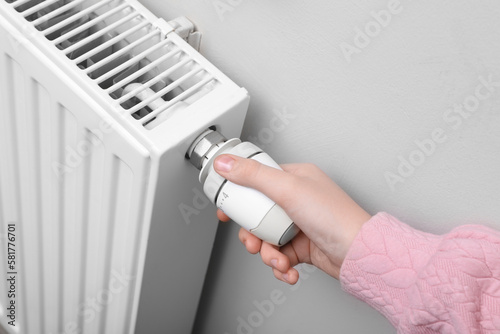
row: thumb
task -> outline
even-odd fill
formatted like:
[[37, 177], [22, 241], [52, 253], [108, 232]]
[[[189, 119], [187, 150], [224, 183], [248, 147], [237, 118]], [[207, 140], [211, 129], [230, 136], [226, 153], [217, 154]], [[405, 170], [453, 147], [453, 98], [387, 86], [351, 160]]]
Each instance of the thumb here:
[[293, 175], [278, 169], [262, 164], [255, 160], [242, 158], [237, 156], [227, 154], [223, 154], [216, 158], [214, 162], [214, 168], [216, 172], [226, 179], [234, 183], [247, 187], [253, 188], [261, 192], [280, 205], [282, 201], [290, 191], [290, 187]]

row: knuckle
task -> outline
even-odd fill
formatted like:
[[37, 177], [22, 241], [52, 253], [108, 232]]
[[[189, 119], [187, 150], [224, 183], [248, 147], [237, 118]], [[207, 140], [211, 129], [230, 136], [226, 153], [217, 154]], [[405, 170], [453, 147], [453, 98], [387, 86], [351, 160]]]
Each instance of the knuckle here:
[[321, 169], [315, 164], [311, 163], [307, 163], [305, 164], [304, 165], [304, 169], [308, 172], [312, 174], [312, 173], [316, 173], [321, 171]]
[[261, 259], [264, 264], [272, 268], [272, 266], [270, 260], [266, 255], [262, 254], [262, 249], [261, 252]]
[[244, 173], [247, 178], [254, 179], [258, 179], [259, 175], [260, 173], [261, 175], [262, 166], [260, 163], [254, 160], [250, 159], [246, 159], [245, 167], [244, 169]]
[[242, 159], [238, 164], [238, 166], [234, 173], [234, 180], [239, 184], [246, 186], [253, 186], [259, 183], [260, 177], [262, 177], [262, 173], [263, 167], [260, 163], [254, 160], [250, 159]]
[[295, 207], [297, 203], [297, 190], [301, 189], [303, 183], [301, 179], [292, 175], [288, 177], [286, 186], [281, 187], [279, 190], [277, 202], [282, 208], [286, 210]]
[[242, 228], [240, 228], [238, 236], [239, 236], [239, 241], [240, 239], [241, 243], [245, 244], [246, 240], [246, 231]]
[[272, 269], [273, 275], [274, 275], [276, 279], [281, 280], [282, 280], [282, 273], [279, 271], [275, 269]]

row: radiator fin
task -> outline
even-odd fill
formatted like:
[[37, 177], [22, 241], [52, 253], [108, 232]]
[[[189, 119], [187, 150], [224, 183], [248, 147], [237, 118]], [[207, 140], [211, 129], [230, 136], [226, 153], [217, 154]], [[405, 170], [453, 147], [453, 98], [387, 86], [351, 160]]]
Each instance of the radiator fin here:
[[[4, 212], [4, 196], [2, 190], [6, 188], [3, 183], [2, 175], [6, 175], [6, 170], [5, 172], [4, 167], [0, 162], [0, 245], [7, 245], [8, 240], [7, 237], [7, 232], [8, 224]], [[6, 247], [0, 247], [0, 264], [1, 268], [7, 268], [7, 251]], [[0, 300], [7, 300], [7, 284], [6, 280], [0, 280]], [[5, 317], [5, 312], [2, 308], [0, 311], [0, 317], [4, 319]], [[4, 131], [2, 126], [3, 122], [0, 125], [0, 132]], [[0, 64], [1, 67], [1, 61]]]
[[[27, 137], [20, 134], [21, 122], [21, 114], [18, 112], [23, 109], [25, 99], [14, 93], [21, 87], [24, 89], [24, 72], [19, 64], [9, 56], [4, 56], [5, 80], [9, 82], [10, 86], [6, 93], [6, 108], [11, 111], [8, 115], [7, 123], [6, 142], [11, 142], [11, 145], [1, 146], [6, 148], [8, 152], [2, 156], [7, 168], [7, 175], [12, 176], [7, 178], [12, 193], [7, 195], [11, 198], [4, 206], [6, 210], [7, 222], [16, 224], [16, 268], [17, 272], [25, 273], [27, 269], [35, 269], [39, 267], [28, 268], [27, 264], [26, 241], [23, 232], [29, 229], [27, 227], [31, 223], [23, 214], [22, 203], [31, 204], [25, 202], [25, 197], [31, 189], [27, 189], [25, 185], [22, 181], [23, 174], [21, 170], [22, 166], [22, 150], [26, 148], [22, 139]], [[26, 284], [27, 278], [23, 275], [19, 275], [16, 283], [19, 312], [18, 320], [21, 328], [27, 328], [27, 323], [25, 315], [28, 310], [26, 295], [27, 289]], [[2, 277], [7, 277], [7, 266], [1, 268], [3, 273]], [[41, 300], [39, 293], [35, 288], [34, 299]], [[40, 318], [36, 318], [34, 323], [40, 323]]]
[[[143, 181], [146, 176], [137, 165], [127, 163], [100, 138], [76, 116], [73, 110], [62, 103], [44, 85], [25, 71], [22, 66], [6, 54], [0, 54], [2, 76], [0, 86], [8, 88], [0, 96], [0, 103], [9, 110], [1, 124], [0, 140], [11, 143], [0, 147], [0, 182], [3, 189], [11, 189], [11, 194], [0, 193], [0, 228], [5, 232], [7, 223], [16, 223], [18, 269], [17, 321], [22, 333], [64, 333], [69, 328], [77, 328], [80, 333], [126, 333], [131, 331], [129, 322], [120, 319], [131, 319], [135, 285], [129, 273], [136, 273], [145, 201], [143, 194], [148, 190]], [[5, 250], [1, 247], [0, 274], [6, 276]], [[5, 284], [2, 280], [0, 296], [3, 305], [7, 300]]]
[[[8, 241], [7, 236], [7, 232], [8, 224], [5, 217], [3, 204], [4, 202], [2, 189], [6, 189], [3, 185], [3, 181], [1, 176], [7, 174], [3, 169], [4, 167], [0, 163], [0, 232], [0, 245], [7, 245]], [[0, 280], [0, 300], [7, 300], [7, 280]], [[6, 247], [1, 247], [0, 252], [0, 266], [3, 268], [7, 268], [7, 251]], [[2, 308], [0, 311], [0, 317], [3, 319], [7, 318], [5, 312]], [[0, 126], [0, 131], [4, 130]], [[4, 273], [2, 270], [1, 272], [3, 275]]]
[[164, 36], [160, 30], [125, 0], [107, 0], [103, 1], [87, 0], [28, 0], [4, 0], [9, 3], [35, 28], [39, 31], [56, 47], [115, 101], [120, 112], [132, 115], [132, 120], [139, 122], [149, 130], [168, 120], [175, 112], [181, 112], [215, 89], [220, 84], [218, 80], [187, 53], [169, 36]]
[[[43, 300], [47, 298], [46, 290], [43, 288], [47, 282], [48, 277], [52, 277], [43, 272], [46, 270], [49, 257], [45, 256], [46, 250], [43, 248], [44, 228], [48, 222], [47, 217], [47, 206], [50, 196], [44, 190], [43, 184], [44, 180], [43, 173], [42, 153], [48, 147], [44, 145], [47, 138], [42, 136], [42, 124], [45, 114], [50, 111], [51, 106], [47, 91], [41, 86], [39, 82], [30, 77], [24, 75], [28, 87], [26, 116], [26, 120], [19, 123], [24, 124], [26, 130], [24, 135], [31, 141], [28, 144], [31, 149], [24, 153], [32, 159], [31, 165], [30, 178], [23, 178], [23, 182], [33, 187], [31, 190], [36, 205], [32, 211], [33, 217], [24, 220], [30, 223], [24, 226], [24, 241], [28, 245], [36, 245], [37, 253], [37, 257], [32, 257], [26, 254], [26, 273], [27, 277], [39, 277], [39, 282], [36, 284], [27, 283], [26, 290], [26, 296], [33, 296], [33, 302], [40, 318], [39, 328], [44, 328], [47, 322], [46, 315], [47, 310], [43, 304]], [[56, 291], [53, 298], [57, 298], [58, 294]], [[18, 110], [19, 114], [23, 114], [23, 110]], [[39, 325], [34, 324], [34, 328]]]

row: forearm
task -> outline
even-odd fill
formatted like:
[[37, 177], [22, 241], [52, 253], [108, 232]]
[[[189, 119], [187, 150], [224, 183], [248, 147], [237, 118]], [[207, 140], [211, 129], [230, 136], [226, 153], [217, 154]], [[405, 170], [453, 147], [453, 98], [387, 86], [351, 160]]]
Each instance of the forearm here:
[[379, 213], [364, 225], [354, 242], [342, 266], [340, 278], [344, 290], [366, 302], [386, 316], [401, 333], [467, 333], [479, 330], [492, 333], [500, 329], [500, 233], [480, 226], [462, 226], [443, 236], [438, 236], [418, 231], [384, 213]]
[[[295, 220], [306, 235], [327, 255], [330, 262], [336, 268], [327, 272], [338, 280], [341, 267], [344, 259], [354, 240], [362, 227], [372, 216], [368, 213], [351, 198], [345, 191], [321, 171], [316, 168], [314, 175], [324, 174], [324, 177], [319, 181], [312, 183], [306, 178], [299, 180], [300, 184], [296, 186], [301, 190], [303, 194], [311, 194], [308, 196], [304, 196], [300, 206], [294, 206], [285, 204], [285, 208], [291, 213], [291, 217]], [[314, 213], [313, 220], [311, 213]]]

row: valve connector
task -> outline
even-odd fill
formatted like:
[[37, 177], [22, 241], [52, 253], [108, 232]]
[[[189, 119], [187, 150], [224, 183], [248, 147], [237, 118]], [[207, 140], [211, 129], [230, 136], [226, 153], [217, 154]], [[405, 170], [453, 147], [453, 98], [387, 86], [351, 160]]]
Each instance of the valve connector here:
[[202, 133], [193, 143], [188, 150], [187, 156], [192, 164], [200, 171], [210, 159], [220, 146], [228, 140], [218, 132], [210, 129]]

